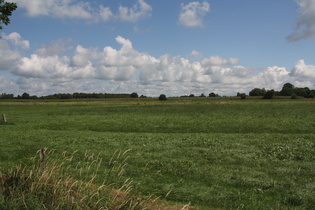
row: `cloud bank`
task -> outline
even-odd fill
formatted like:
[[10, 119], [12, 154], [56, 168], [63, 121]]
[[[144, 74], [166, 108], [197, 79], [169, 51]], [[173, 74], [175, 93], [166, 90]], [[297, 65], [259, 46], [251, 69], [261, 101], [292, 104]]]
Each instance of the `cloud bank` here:
[[[280, 89], [284, 83], [290, 82], [298, 86], [314, 88], [315, 80], [315, 66], [306, 64], [304, 60], [298, 60], [290, 73], [283, 67], [274, 66], [266, 67], [258, 73], [254, 68], [239, 65], [239, 59], [234, 57], [230, 58], [223, 58], [219, 56], [212, 56], [192, 61], [183, 57], [166, 54], [156, 57], [144, 52], [140, 52], [134, 49], [131, 41], [121, 36], [116, 36], [116, 42], [120, 44], [120, 48], [116, 49], [110, 46], [106, 46], [102, 49], [86, 48], [80, 45], [72, 46], [68, 40], [57, 40], [34, 51], [29, 55], [25, 55], [25, 50], [30, 45], [29, 41], [23, 39], [17, 32], [8, 35], [4, 34], [0, 42], [0, 70], [7, 76], [0, 76], [0, 91], [8, 93], [20, 94], [26, 92], [40, 96], [61, 92], [65, 93], [82, 92], [103, 92], [126, 93], [135, 92], [150, 96], [157, 96], [162, 93], [172, 96], [186, 95], [192, 93], [197, 95], [202, 93], [206, 94], [213, 92], [223, 95], [234, 95], [238, 92], [247, 92], [256, 87], [270, 89]], [[201, 55], [198, 51], [193, 52]]]

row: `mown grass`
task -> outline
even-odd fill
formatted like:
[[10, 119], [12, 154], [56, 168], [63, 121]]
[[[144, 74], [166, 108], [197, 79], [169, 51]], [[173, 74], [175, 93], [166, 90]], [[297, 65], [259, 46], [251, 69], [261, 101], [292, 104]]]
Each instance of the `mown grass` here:
[[[202, 209], [228, 208], [263, 209], [311, 209], [315, 204], [315, 120], [315, 104], [313, 100], [289, 100], [283, 99], [267, 101], [255, 98], [251, 100], [195, 98], [179, 98], [161, 102], [153, 99], [125, 100], [64, 101], [40, 102], [33, 101], [25, 102], [0, 102], [0, 112], [6, 114], [8, 122], [0, 124], [1, 137], [0, 142], [3, 146], [0, 148], [1, 172], [22, 162], [27, 165], [34, 164], [29, 159], [39, 148], [46, 147], [60, 151], [99, 154], [108, 161], [116, 150], [122, 151], [132, 149], [120, 183], [129, 178], [136, 184], [136, 191], [144, 196], [158, 196], [166, 200], [185, 204], [189, 203]], [[81, 159], [76, 159], [73, 163], [78, 163]]]

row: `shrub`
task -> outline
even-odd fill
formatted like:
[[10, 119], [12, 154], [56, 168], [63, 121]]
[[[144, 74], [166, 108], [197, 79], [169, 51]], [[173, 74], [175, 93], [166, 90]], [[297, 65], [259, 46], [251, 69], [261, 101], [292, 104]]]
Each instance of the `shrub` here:
[[244, 93], [243, 93], [239, 94], [239, 95], [242, 100], [246, 99], [246, 94]]
[[296, 94], [292, 94], [291, 97], [291, 99], [298, 99], [298, 96]]
[[264, 94], [263, 99], [272, 99], [274, 95], [274, 90], [269, 90]]
[[162, 94], [159, 96], [159, 100], [167, 100], [167, 99], [165, 94]]
[[266, 92], [265, 88], [259, 89], [261, 88], [255, 88], [253, 89], [249, 92], [249, 96], [263, 96]]
[[136, 92], [132, 92], [134, 93], [131, 93], [130, 97], [133, 98], [138, 98], [138, 94]]
[[212, 91], [209, 95], [209, 97], [217, 97], [218, 95], [213, 92]]

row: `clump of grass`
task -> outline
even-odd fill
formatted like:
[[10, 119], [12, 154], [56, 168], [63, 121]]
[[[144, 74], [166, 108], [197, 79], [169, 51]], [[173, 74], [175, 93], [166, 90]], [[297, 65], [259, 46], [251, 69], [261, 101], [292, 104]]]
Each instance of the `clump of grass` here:
[[35, 164], [38, 159], [36, 156], [32, 158], [34, 165], [30, 167], [19, 165], [12, 169], [0, 173], [0, 209], [143, 209], [150, 205], [153, 208], [157, 203], [150, 198], [140, 198], [135, 191], [135, 186], [130, 179], [121, 180], [129, 156], [127, 155], [129, 150], [122, 152], [115, 152], [107, 163], [104, 163], [100, 155], [88, 155], [87, 152], [82, 156], [76, 154], [77, 152], [69, 154], [66, 151], [58, 155], [59, 159], [53, 160], [55, 151], [50, 150], [46, 155], [45, 169]]

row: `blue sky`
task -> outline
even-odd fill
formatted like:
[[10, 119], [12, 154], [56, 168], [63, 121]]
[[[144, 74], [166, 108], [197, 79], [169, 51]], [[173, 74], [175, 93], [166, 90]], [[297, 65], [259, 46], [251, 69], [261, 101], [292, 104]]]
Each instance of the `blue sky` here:
[[0, 92], [18, 94], [25, 92], [38, 96], [59, 93], [89, 92], [126, 93], [136, 92], [140, 95], [157, 96], [163, 93], [169, 96], [176, 96], [193, 94], [198, 95], [213, 92], [223, 95], [235, 95], [238, 91], [247, 93], [254, 87], [280, 90], [284, 83], [290, 82], [296, 86], [315, 88], [315, 0], [209, 0], [203, 1], [153, 0], [33, 0], [10, 0], [18, 4], [18, 8], [13, 14], [10, 25], [4, 27], [1, 32], [0, 49]]

